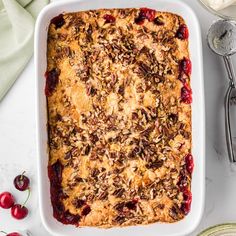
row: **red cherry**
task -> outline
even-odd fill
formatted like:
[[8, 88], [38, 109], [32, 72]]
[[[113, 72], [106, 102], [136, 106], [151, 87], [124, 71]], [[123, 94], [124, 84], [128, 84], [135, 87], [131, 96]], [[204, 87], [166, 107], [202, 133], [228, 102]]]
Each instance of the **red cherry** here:
[[105, 23], [114, 23], [116, 19], [114, 16], [107, 14], [106, 13], [103, 17], [105, 21]]
[[181, 88], [181, 102], [188, 104], [191, 104], [192, 102], [192, 92], [191, 88], [188, 87], [187, 84], [183, 84], [185, 85]]
[[187, 26], [184, 24], [180, 25], [180, 26], [176, 33], [176, 37], [182, 40], [188, 39], [189, 35], [189, 32]]
[[194, 163], [193, 156], [190, 154], [188, 154], [185, 158], [186, 168], [189, 173], [192, 174], [194, 167]]
[[18, 204], [14, 204], [16, 205], [13, 205], [11, 209], [11, 213], [12, 217], [18, 220], [24, 219], [28, 214], [28, 210], [25, 206]]
[[15, 232], [11, 233], [10, 233], [5, 236], [21, 236], [19, 233]]
[[190, 76], [192, 71], [192, 64], [190, 59], [184, 58], [184, 59], [180, 61], [179, 67], [180, 73], [183, 72], [187, 75]]
[[4, 192], [0, 194], [0, 207], [5, 208], [3, 209], [8, 209], [12, 207], [15, 201], [13, 195], [11, 193], [7, 192]]
[[20, 191], [24, 191], [29, 188], [30, 181], [29, 178], [24, 175], [24, 172], [23, 174], [16, 176], [14, 180], [14, 184], [15, 188], [19, 190]]

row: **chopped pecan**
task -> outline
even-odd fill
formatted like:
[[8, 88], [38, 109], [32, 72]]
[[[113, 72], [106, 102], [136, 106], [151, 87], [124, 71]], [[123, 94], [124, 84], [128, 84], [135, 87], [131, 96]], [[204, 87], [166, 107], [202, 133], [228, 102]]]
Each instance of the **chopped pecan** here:
[[175, 124], [178, 120], [178, 114], [171, 113], [168, 117], [169, 120]]
[[121, 202], [117, 203], [114, 207], [114, 209], [118, 211], [118, 212], [122, 212], [124, 207], [125, 207], [125, 202]]
[[88, 144], [85, 148], [84, 153], [84, 155], [89, 155], [91, 148], [90, 144], [89, 146]]
[[104, 191], [103, 191], [98, 195], [98, 199], [101, 200], [107, 200], [108, 196], [108, 191], [106, 190]]
[[97, 135], [95, 134], [90, 134], [90, 141], [94, 144], [99, 141], [99, 139]]
[[158, 160], [158, 159], [150, 163], [147, 163], [146, 166], [148, 169], [157, 169], [162, 167], [164, 163], [164, 161], [162, 160]]
[[124, 223], [126, 219], [124, 216], [120, 215], [116, 216], [118, 217], [115, 217], [114, 221], [120, 224]]
[[125, 189], [123, 188], [118, 188], [120, 189], [116, 189], [112, 194], [115, 196], [120, 198], [121, 196], [122, 198], [123, 193], [124, 195]]

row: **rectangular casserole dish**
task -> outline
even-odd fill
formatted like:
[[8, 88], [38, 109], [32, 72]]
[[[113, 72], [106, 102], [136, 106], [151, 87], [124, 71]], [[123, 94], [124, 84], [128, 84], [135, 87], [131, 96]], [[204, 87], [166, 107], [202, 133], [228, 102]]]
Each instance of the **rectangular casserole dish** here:
[[[151, 1], [147, 4], [144, 0], [139, 1], [135, 0], [129, 1], [128, 3], [123, 0], [117, 2], [101, 1], [92, 0], [88, 2], [84, 1], [65, 1], [47, 6], [41, 13], [36, 24], [35, 45], [35, 58], [37, 85], [36, 84], [37, 96], [37, 122], [38, 134], [39, 194], [39, 204], [43, 223], [49, 232], [55, 235], [75, 235], [79, 234], [90, 235], [116, 235], [121, 234], [126, 235], [135, 234], [139, 235], [143, 234], [154, 235], [186, 235], [195, 229], [201, 218], [204, 202], [204, 170], [205, 166], [204, 155], [204, 98], [203, 83], [202, 68], [201, 37], [198, 22], [195, 15], [191, 9], [180, 1], [177, 2], [169, 0]], [[45, 81], [44, 76], [46, 69], [47, 31], [50, 20], [57, 15], [63, 12], [70, 12], [84, 10], [104, 8], [127, 8], [130, 7], [147, 7], [162, 11], [172, 12], [178, 14], [184, 18], [190, 30], [190, 39], [189, 37], [191, 59], [193, 66], [193, 72], [191, 78], [191, 84], [193, 92], [192, 115], [192, 139], [193, 145], [192, 149], [195, 162], [195, 169], [192, 180], [192, 187], [193, 199], [191, 213], [183, 220], [173, 224], [163, 224], [157, 223], [145, 226], [140, 226], [121, 228], [113, 228], [108, 230], [93, 228], [76, 228], [72, 226], [63, 225], [55, 220], [53, 216], [50, 198], [49, 183], [47, 172], [48, 159], [47, 146], [47, 121], [46, 98], [44, 94]]]

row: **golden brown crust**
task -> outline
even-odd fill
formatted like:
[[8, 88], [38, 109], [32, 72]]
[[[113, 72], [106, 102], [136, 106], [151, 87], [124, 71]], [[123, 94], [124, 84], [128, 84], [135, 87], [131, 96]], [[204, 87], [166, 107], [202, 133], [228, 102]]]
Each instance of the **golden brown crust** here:
[[[162, 12], [155, 12], [155, 16], [165, 24], [158, 25], [146, 19], [142, 26], [134, 23], [139, 13], [139, 9], [104, 9], [91, 11], [63, 14], [64, 24], [58, 28], [52, 23], [49, 28], [48, 39], [48, 72], [56, 68], [59, 76], [59, 81], [53, 93], [48, 96], [49, 134], [50, 157], [49, 167], [59, 160], [63, 167], [61, 185], [64, 196], [61, 200], [64, 210], [71, 214], [80, 216], [79, 225], [104, 227], [123, 226], [159, 222], [174, 222], [184, 218], [184, 213], [181, 207], [184, 201], [183, 192], [179, 186], [180, 179], [185, 177], [185, 189], [190, 189], [191, 175], [187, 173], [186, 168], [185, 158], [191, 151], [191, 105], [181, 102], [181, 93], [182, 83], [179, 79], [179, 63], [184, 58], [189, 58], [188, 41], [179, 39], [175, 36], [180, 25], [184, 24], [184, 20], [178, 15]], [[107, 13], [115, 18], [115, 23], [106, 23], [104, 17]], [[185, 75], [186, 84], [190, 84], [190, 77]], [[56, 204], [52, 198], [52, 204]]]

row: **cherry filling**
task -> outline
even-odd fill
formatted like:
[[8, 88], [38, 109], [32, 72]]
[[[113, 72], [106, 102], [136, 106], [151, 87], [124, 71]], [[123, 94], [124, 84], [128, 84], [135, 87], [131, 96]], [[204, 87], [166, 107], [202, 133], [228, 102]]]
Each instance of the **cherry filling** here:
[[57, 160], [54, 164], [48, 167], [48, 173], [50, 180], [52, 180], [54, 185], [58, 185], [59, 186], [61, 185], [62, 177], [63, 166], [59, 160]]
[[45, 93], [46, 96], [51, 96], [55, 89], [59, 81], [60, 70], [53, 68], [55, 69], [49, 70], [51, 71], [46, 71], [45, 76], [46, 80]]
[[192, 102], [192, 92], [191, 87], [190, 89], [186, 83], [185, 83], [183, 87], [181, 89], [181, 102], [188, 104], [191, 104]]
[[81, 213], [82, 216], [84, 216], [88, 215], [91, 211], [91, 209], [89, 205], [86, 205], [83, 209]]
[[80, 218], [80, 216], [71, 214], [69, 211], [65, 211], [64, 205], [62, 203], [62, 199], [64, 195], [62, 191], [61, 185], [62, 179], [62, 172], [64, 167], [63, 166], [59, 160], [57, 160], [53, 165], [49, 166], [48, 167], [48, 174], [50, 181], [50, 186], [51, 200], [53, 208], [53, 216], [59, 221], [64, 224], [69, 224], [78, 225]]
[[192, 71], [192, 64], [190, 59], [186, 58], [185, 58], [181, 60], [179, 65], [179, 69], [180, 73], [182, 72], [188, 76], [190, 76]]
[[186, 155], [185, 159], [186, 167], [187, 171], [191, 174], [192, 174], [194, 168], [194, 164], [193, 157], [191, 154], [187, 154], [189, 155]]
[[63, 14], [61, 14], [55, 17], [51, 20], [51, 23], [54, 24], [56, 29], [61, 28], [65, 23], [65, 21], [63, 17]]
[[149, 21], [154, 21], [155, 17], [155, 15], [156, 11], [152, 9], [146, 8], [141, 8], [139, 14], [137, 18], [135, 18], [135, 23], [139, 25], [142, 25], [143, 24], [145, 19], [147, 19]]
[[192, 193], [187, 189], [186, 188], [183, 192], [183, 202], [181, 206], [181, 209], [186, 216], [189, 212], [190, 212], [192, 200]]
[[62, 220], [62, 223], [67, 224], [78, 225], [79, 219], [80, 221], [80, 217], [81, 216], [72, 214], [68, 211], [64, 212]]
[[183, 24], [179, 26], [179, 28], [176, 33], [176, 37], [179, 39], [184, 40], [189, 38], [189, 32], [187, 26], [184, 24]]
[[105, 14], [103, 17], [105, 21], [105, 23], [114, 23], [116, 20], [117, 19], [113, 16], [109, 14]]

